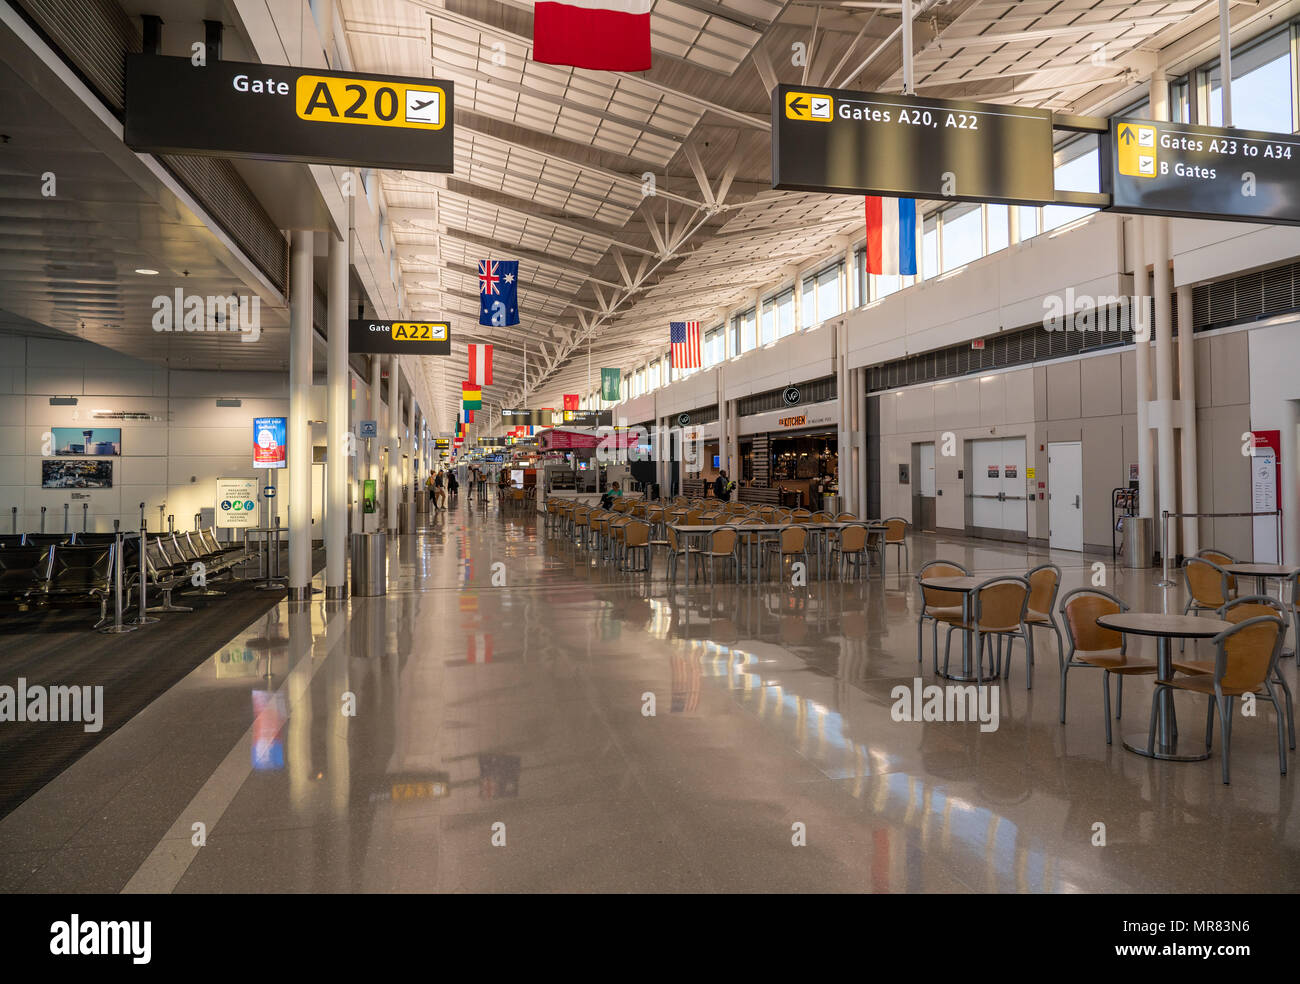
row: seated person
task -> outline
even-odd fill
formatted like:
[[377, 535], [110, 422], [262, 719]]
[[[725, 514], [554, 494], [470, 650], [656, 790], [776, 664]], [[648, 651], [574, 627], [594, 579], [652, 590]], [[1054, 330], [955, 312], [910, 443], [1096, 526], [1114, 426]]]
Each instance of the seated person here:
[[615, 481], [602, 497], [601, 502], [601, 508], [607, 510], [612, 509], [613, 498], [621, 498], [623, 494], [619, 483]]

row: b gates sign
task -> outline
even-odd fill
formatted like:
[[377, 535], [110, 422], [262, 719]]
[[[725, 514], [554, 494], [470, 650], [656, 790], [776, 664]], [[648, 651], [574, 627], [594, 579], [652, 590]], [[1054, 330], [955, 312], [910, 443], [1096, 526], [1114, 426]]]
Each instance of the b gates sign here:
[[135, 151], [253, 158], [440, 172], [453, 171], [453, 83], [444, 81], [222, 61], [195, 66], [189, 58], [152, 55], [127, 56], [124, 142]]

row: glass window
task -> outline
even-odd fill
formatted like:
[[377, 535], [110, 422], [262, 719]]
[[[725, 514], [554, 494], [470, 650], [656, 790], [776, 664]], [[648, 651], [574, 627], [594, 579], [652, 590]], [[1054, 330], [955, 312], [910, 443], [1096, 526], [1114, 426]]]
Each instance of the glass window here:
[[650, 389], [655, 389], [661, 385], [660, 370], [660, 362], [656, 360], [649, 365], [648, 384]]
[[750, 309], [736, 316], [735, 322], [739, 329], [740, 352], [747, 352], [756, 347], [756, 330], [755, 309]]
[[1005, 248], [1009, 245], [1008, 206], [1000, 204], [990, 204], [985, 206], [986, 252], [993, 253]]
[[817, 314], [818, 324], [843, 312], [842, 297], [840, 285], [840, 273], [843, 265], [842, 261], [819, 272], [816, 277]]
[[[1062, 190], [1095, 192], [1099, 190], [1098, 155], [1096, 135], [1090, 135], [1082, 139], [1074, 141], [1057, 152], [1058, 163], [1055, 168], [1055, 188]], [[1051, 205], [1042, 208], [1042, 232], [1057, 228], [1096, 210], [1090, 207]]]
[[1019, 226], [1018, 234], [1021, 241], [1032, 238], [1039, 233], [1039, 209], [1034, 206], [1017, 206]]
[[816, 305], [815, 277], [807, 277], [802, 284], [802, 296], [801, 300], [802, 308], [802, 328], [808, 328], [818, 324]]
[[765, 345], [776, 340], [776, 313], [772, 305], [772, 300], [768, 299], [763, 303], [760, 324], [759, 343]]
[[796, 330], [794, 314], [794, 289], [790, 288], [775, 297], [771, 302], [775, 311], [778, 337], [784, 337], [791, 334]]
[[983, 250], [982, 209], [978, 204], [964, 204], [951, 207], [942, 212], [943, 228], [942, 240], [943, 270], [949, 271], [981, 257]]
[[939, 260], [939, 235], [937, 214], [932, 214], [923, 221], [923, 243], [920, 274], [923, 279], [935, 276], [940, 271]]
[[1191, 96], [1192, 90], [1188, 79], [1185, 77], [1170, 83], [1170, 112], [1172, 122], [1191, 123], [1191, 109], [1192, 105]]
[[705, 333], [702, 346], [702, 361], [705, 368], [714, 365], [721, 361], [717, 352], [718, 346], [722, 333], [720, 328], [715, 328]]
[[732, 357], [741, 353], [741, 319], [737, 317], [732, 318], [731, 337], [731, 342], [729, 351], [729, 355]]
[[[1288, 39], [1286, 34], [1278, 34], [1243, 52], [1235, 53], [1232, 59], [1233, 78], [1232, 91], [1232, 128], [1292, 133], [1292, 82]], [[1220, 66], [1216, 65], [1209, 72], [1209, 126], [1222, 126], [1222, 78]]]
[[855, 285], [855, 293], [854, 302], [855, 306], [860, 306], [870, 300], [870, 284], [869, 277], [866, 271], [865, 247], [861, 247], [854, 252], [854, 273], [853, 278]]
[[902, 288], [904, 279], [900, 276], [892, 275], [885, 276], [873, 275], [872, 300], [877, 299], [896, 292]]

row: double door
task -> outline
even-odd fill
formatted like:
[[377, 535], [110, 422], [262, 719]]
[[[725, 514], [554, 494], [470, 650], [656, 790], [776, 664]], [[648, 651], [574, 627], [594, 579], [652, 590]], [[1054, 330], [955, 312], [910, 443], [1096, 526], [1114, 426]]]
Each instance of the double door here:
[[967, 483], [969, 501], [968, 524], [974, 533], [994, 536], [1005, 534], [1022, 536], [1027, 534], [1027, 477], [1025, 472], [1026, 450], [1024, 437], [979, 440], [967, 442], [970, 479]]

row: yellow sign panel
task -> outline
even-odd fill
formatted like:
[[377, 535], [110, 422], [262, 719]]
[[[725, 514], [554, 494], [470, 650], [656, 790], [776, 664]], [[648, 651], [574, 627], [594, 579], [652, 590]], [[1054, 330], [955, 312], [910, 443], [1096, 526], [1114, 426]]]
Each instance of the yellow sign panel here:
[[1116, 135], [1119, 145], [1118, 163], [1121, 174], [1137, 177], [1155, 177], [1157, 173], [1157, 147], [1155, 127], [1124, 123], [1119, 126]]
[[788, 119], [806, 121], [831, 121], [833, 114], [833, 97], [826, 94], [794, 91], [786, 93], [785, 102], [785, 112]]
[[306, 121], [346, 123], [426, 130], [440, 130], [446, 123], [446, 94], [441, 87], [429, 85], [411, 85], [397, 82], [319, 75], [302, 75], [296, 81], [295, 106], [298, 117]]
[[1036, 471], [1035, 467], [1027, 467], [1026, 470], [1027, 479], [1031, 480], [1035, 479]]
[[422, 342], [439, 341], [444, 341], [448, 338], [449, 323], [413, 323], [393, 322], [391, 336], [394, 341]]

